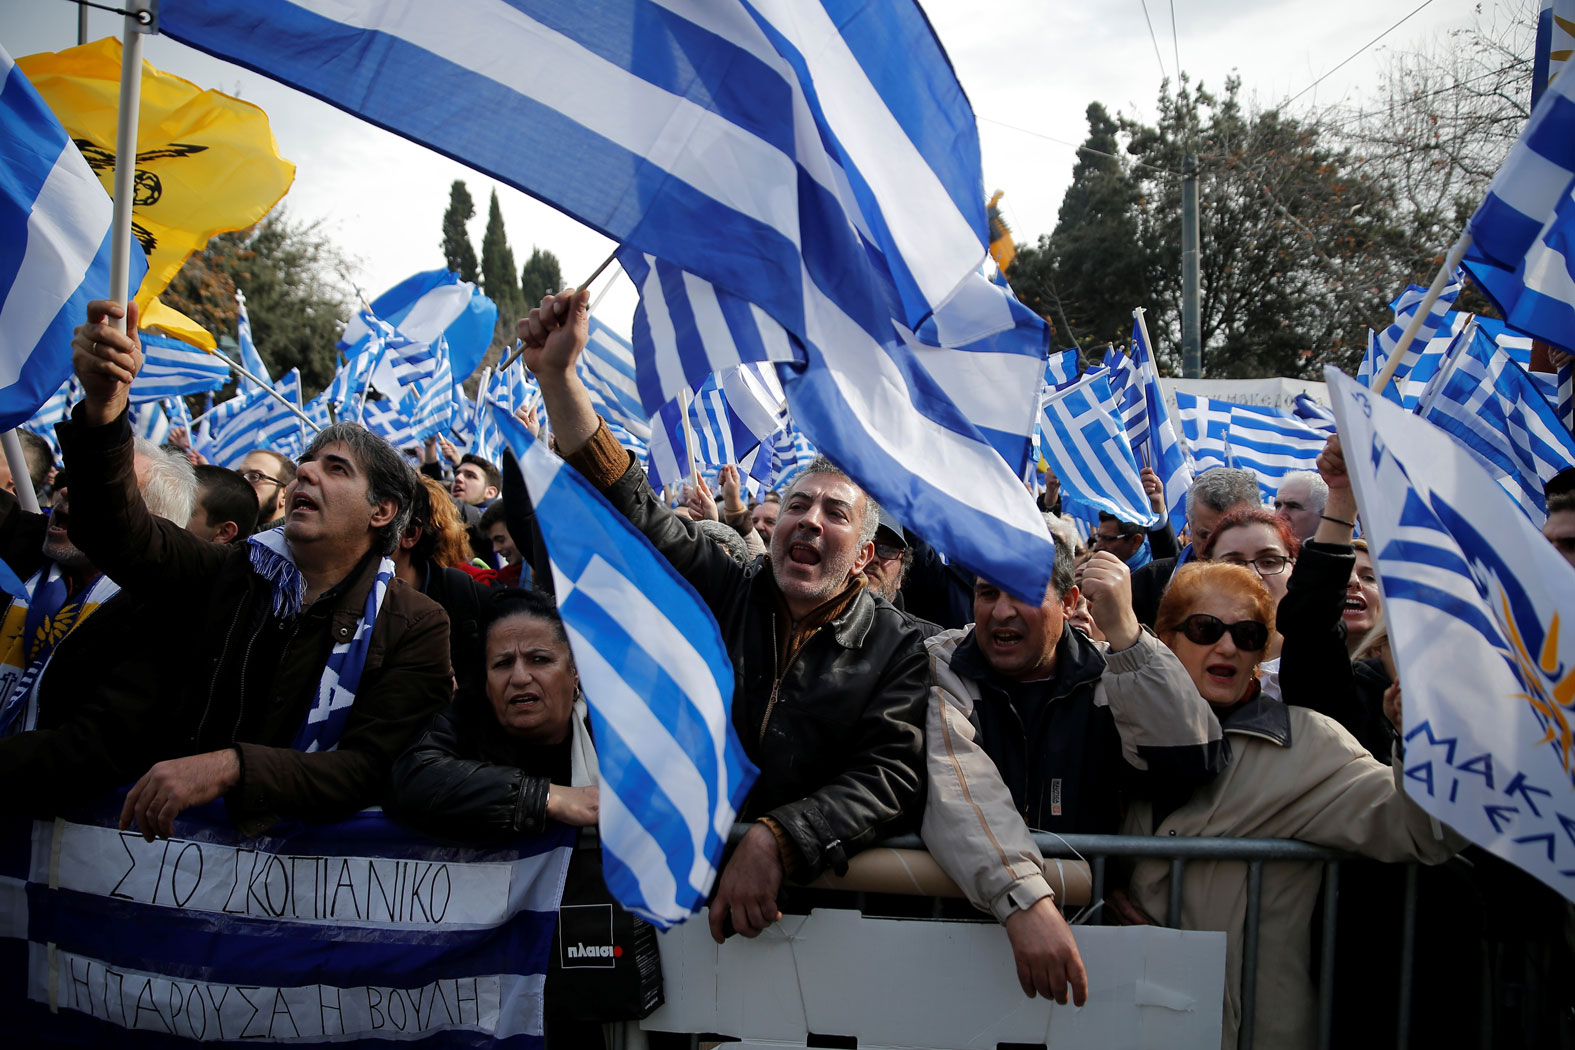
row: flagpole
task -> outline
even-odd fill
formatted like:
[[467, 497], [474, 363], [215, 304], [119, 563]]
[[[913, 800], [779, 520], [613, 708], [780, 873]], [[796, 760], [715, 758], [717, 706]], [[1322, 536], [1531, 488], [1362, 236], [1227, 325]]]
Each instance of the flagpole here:
[[[145, 0], [135, 0], [124, 19], [122, 60], [114, 174], [109, 299], [121, 303], [128, 302], [132, 241], [132, 224], [140, 102], [143, 25], [142, 19], [147, 17]], [[126, 317], [108, 319], [110, 324], [122, 333], [126, 330]]]
[[698, 468], [694, 448], [694, 436], [689, 416], [691, 397], [686, 391], [680, 391], [679, 398], [683, 431], [686, 447], [691, 484], [698, 490], [699, 484]]
[[[586, 289], [616, 260], [616, 247], [577, 289]], [[514, 351], [501, 365], [497, 371], [503, 372], [514, 363], [525, 351], [522, 342]], [[612, 282], [609, 282], [588, 309], [588, 315], [594, 312], [595, 308], [610, 287]], [[561, 302], [555, 306], [555, 315], [563, 316], [567, 308], [567, 304]]]
[[473, 413], [473, 434], [468, 451], [475, 446], [476, 438], [480, 436], [481, 430], [481, 424], [480, 417], [493, 370], [490, 366], [482, 370], [479, 380]]
[[1374, 378], [1371, 389], [1374, 395], [1380, 395], [1391, 380], [1404, 356], [1454, 272], [1460, 265], [1465, 253], [1472, 243], [1472, 235], [1469, 229], [1463, 233], [1447, 254], [1445, 261], [1422, 300], [1415, 310], [1403, 334], [1379, 374]]
[[32, 484], [24, 453], [15, 429], [9, 429], [0, 435], [0, 447], [3, 447], [4, 455], [11, 472], [18, 502], [22, 509], [34, 514], [41, 513], [41, 508]]
[[[1133, 309], [1133, 316], [1141, 334], [1143, 345], [1149, 352], [1152, 360], [1153, 349], [1151, 340], [1146, 325], [1146, 309], [1142, 307]], [[1141, 450], [1144, 461], [1142, 466], [1152, 468], [1151, 443], [1155, 437], [1151, 430], [1144, 441]]]
[[321, 428], [300, 409], [267, 383], [233, 360], [220, 350], [216, 348], [209, 352], [223, 361], [235, 372], [256, 384], [266, 393], [285, 406], [302, 421], [312, 428], [313, 433], [320, 432]]

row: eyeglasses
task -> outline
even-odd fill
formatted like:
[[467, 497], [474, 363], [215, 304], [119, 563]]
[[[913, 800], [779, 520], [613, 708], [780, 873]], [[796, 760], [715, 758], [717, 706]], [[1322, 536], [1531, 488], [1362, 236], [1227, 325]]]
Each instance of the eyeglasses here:
[[254, 485], [261, 481], [266, 481], [283, 488], [287, 483], [279, 479], [267, 475], [257, 470], [240, 471], [240, 476], [249, 483]]
[[1214, 560], [1221, 563], [1245, 567], [1250, 566], [1262, 577], [1274, 576], [1284, 572], [1287, 567], [1293, 563], [1292, 559], [1284, 556], [1270, 555], [1260, 557], [1256, 559], [1243, 559], [1236, 556], [1226, 555]]
[[1269, 630], [1265, 624], [1250, 619], [1229, 624], [1210, 614], [1195, 614], [1188, 617], [1175, 626], [1172, 630], [1179, 631], [1190, 641], [1199, 645], [1213, 645], [1228, 631], [1238, 649], [1249, 652], [1263, 650], [1268, 643]]
[[882, 560], [891, 560], [899, 557], [903, 554], [904, 548], [896, 545], [880, 543], [876, 542], [874, 546], [875, 555]]

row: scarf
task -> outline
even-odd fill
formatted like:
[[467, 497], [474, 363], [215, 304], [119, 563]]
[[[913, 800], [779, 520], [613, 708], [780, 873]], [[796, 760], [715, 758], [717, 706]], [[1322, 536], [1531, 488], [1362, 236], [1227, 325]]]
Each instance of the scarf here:
[[[385, 555], [380, 562], [360, 618], [349, 639], [334, 645], [317, 688], [316, 698], [291, 746], [302, 752], [334, 751], [348, 719], [363, 675], [372, 631], [395, 573], [393, 560]], [[271, 585], [273, 615], [287, 620], [303, 612], [306, 583], [283, 536], [282, 527], [252, 536], [248, 542], [252, 570]]]
[[101, 574], [74, 594], [69, 593], [69, 581], [54, 562], [47, 562], [24, 586], [28, 598], [14, 597], [0, 629], [0, 711], [0, 736], [35, 727], [38, 715], [36, 689], [60, 642], [76, 627], [119, 590], [118, 584]]
[[1138, 549], [1125, 563], [1130, 571], [1134, 572], [1153, 561], [1151, 547], [1149, 541], [1146, 537]]

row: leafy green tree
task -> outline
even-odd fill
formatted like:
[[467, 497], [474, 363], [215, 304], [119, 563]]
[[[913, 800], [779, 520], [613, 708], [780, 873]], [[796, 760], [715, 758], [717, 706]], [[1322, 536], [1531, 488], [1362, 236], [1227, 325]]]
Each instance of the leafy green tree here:
[[1015, 293], [1029, 306], [1052, 320], [1062, 343], [1092, 348], [1126, 339], [1131, 329], [1131, 311], [1146, 301], [1146, 257], [1139, 240], [1138, 211], [1141, 191], [1119, 154], [1118, 124], [1097, 101], [1087, 107], [1089, 134], [1075, 164], [1071, 183], [1063, 198], [1055, 231], [1048, 237], [1041, 236], [1037, 246], [1021, 248], [1009, 275]]
[[442, 247], [448, 270], [458, 273], [463, 280], [473, 282], [477, 280], [478, 266], [476, 255], [468, 236], [466, 224], [475, 214], [473, 201], [463, 180], [455, 180], [452, 185], [450, 203], [443, 216], [442, 229]]
[[235, 333], [237, 320], [236, 287], [245, 293], [255, 342], [274, 379], [293, 367], [300, 368], [305, 395], [311, 397], [329, 382], [338, 365], [335, 344], [351, 311], [352, 294], [345, 275], [350, 267], [339, 249], [322, 231], [318, 223], [295, 224], [282, 212], [276, 210], [251, 229], [214, 236], [203, 251], [192, 255], [161, 296], [163, 302], [189, 316], [215, 335]]
[[520, 284], [523, 303], [528, 306], [538, 303], [544, 296], [558, 292], [563, 286], [563, 279], [558, 258], [551, 252], [534, 246], [522, 270]]

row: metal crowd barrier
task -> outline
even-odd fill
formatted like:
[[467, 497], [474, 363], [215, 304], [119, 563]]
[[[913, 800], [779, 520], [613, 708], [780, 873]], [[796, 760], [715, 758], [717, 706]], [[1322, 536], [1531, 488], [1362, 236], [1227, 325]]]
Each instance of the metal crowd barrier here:
[[[1247, 881], [1248, 896], [1242, 943], [1241, 1014], [1237, 1044], [1239, 1050], [1252, 1050], [1256, 1012], [1256, 989], [1263, 865], [1272, 862], [1296, 862], [1324, 865], [1317, 1047], [1326, 1050], [1331, 1046], [1337, 900], [1341, 863], [1357, 856], [1296, 841], [1276, 839], [1191, 838], [1170, 836], [1060, 835], [1035, 833], [1034, 838], [1044, 857], [1058, 860], [1087, 859], [1091, 873], [1090, 900], [1094, 906], [1105, 899], [1106, 860], [1113, 857], [1169, 859], [1171, 863], [1169, 899], [1165, 925], [1174, 928], [1180, 925], [1183, 881], [1189, 860], [1240, 861], [1248, 864]], [[1401, 971], [1399, 988], [1397, 1045], [1400, 1050], [1409, 1050], [1418, 881], [1417, 864], [1408, 864], [1402, 919]], [[878, 892], [961, 897], [960, 891], [938, 892], [933, 880], [918, 879], [910, 889], [901, 885], [882, 885]], [[877, 849], [926, 852], [918, 835], [908, 834], [883, 841]], [[749, 826], [736, 825], [732, 837], [735, 842]], [[836, 879], [818, 881], [820, 887], [835, 887]]]

